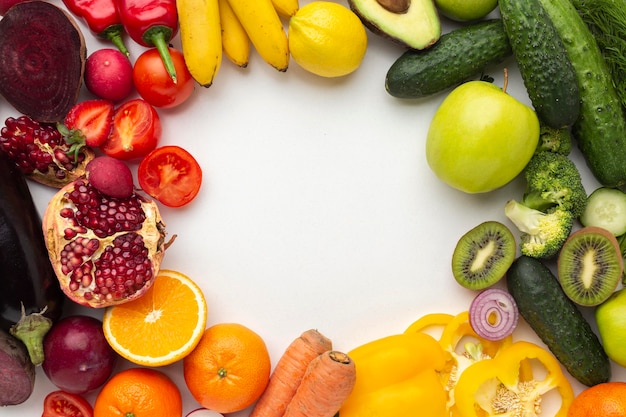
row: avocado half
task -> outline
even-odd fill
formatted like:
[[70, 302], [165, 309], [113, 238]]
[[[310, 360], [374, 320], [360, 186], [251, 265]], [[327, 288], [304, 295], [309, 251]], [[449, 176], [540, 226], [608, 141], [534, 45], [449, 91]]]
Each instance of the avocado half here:
[[353, 12], [358, 15], [364, 25], [374, 33], [389, 39], [401, 45], [418, 50], [426, 49], [437, 41], [441, 35], [441, 24], [437, 9], [433, 0], [348, 0], [348, 4]]

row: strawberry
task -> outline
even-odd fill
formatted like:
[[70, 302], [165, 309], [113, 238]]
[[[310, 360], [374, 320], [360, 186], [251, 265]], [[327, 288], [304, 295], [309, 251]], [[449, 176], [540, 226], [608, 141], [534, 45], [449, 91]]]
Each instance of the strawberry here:
[[87, 146], [94, 147], [99, 147], [109, 136], [113, 127], [114, 105], [112, 101], [100, 99], [81, 101], [73, 106], [66, 115], [63, 125], [58, 126], [62, 134], [66, 137], [66, 141], [75, 147]]

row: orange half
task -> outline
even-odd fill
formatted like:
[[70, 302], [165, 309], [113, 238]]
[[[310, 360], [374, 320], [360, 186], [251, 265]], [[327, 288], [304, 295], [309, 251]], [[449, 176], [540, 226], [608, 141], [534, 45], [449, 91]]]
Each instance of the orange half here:
[[147, 366], [161, 366], [170, 364], [183, 358], [193, 350], [200, 340], [206, 327], [207, 317], [207, 306], [203, 292], [197, 284], [187, 276], [179, 272], [171, 270], [160, 270], [151, 288], [142, 296], [136, 300], [106, 308], [103, 317], [103, 331], [108, 342], [119, 355], [136, 364]]

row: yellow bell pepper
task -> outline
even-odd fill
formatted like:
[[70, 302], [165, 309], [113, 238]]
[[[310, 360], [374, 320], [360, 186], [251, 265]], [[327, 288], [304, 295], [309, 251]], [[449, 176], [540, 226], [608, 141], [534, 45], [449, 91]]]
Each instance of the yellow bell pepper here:
[[341, 417], [379, 417], [418, 416], [448, 416], [446, 405], [447, 396], [438, 373], [446, 367], [446, 355], [436, 339], [424, 332], [410, 332], [389, 336], [367, 343], [347, 353], [355, 363], [357, 377], [353, 390], [338, 412]]
[[[550, 352], [531, 342], [517, 341], [505, 347], [492, 359], [481, 360], [470, 365], [460, 374], [454, 391], [455, 405], [455, 415], [462, 417], [493, 417], [497, 416], [516, 417], [532, 417], [540, 415], [541, 398], [545, 394], [555, 389], [560, 396], [561, 404], [554, 417], [565, 417], [574, 396], [571, 384], [562, 371], [559, 362]], [[539, 377], [535, 377], [535, 370], [540, 370]]]

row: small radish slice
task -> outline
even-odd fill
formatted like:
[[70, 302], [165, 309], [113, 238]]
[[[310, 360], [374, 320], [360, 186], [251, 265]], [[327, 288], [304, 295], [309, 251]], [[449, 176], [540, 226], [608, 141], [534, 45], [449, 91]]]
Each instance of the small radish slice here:
[[516, 304], [513, 298], [507, 291], [496, 288], [490, 288], [481, 292], [475, 297], [470, 306], [470, 324], [477, 335], [485, 339], [494, 341], [501, 340], [512, 334], [517, 325], [519, 317], [519, 312]]
[[204, 408], [200, 408], [190, 412], [185, 416], [188, 417], [223, 417], [223, 414], [219, 413], [215, 411]]

